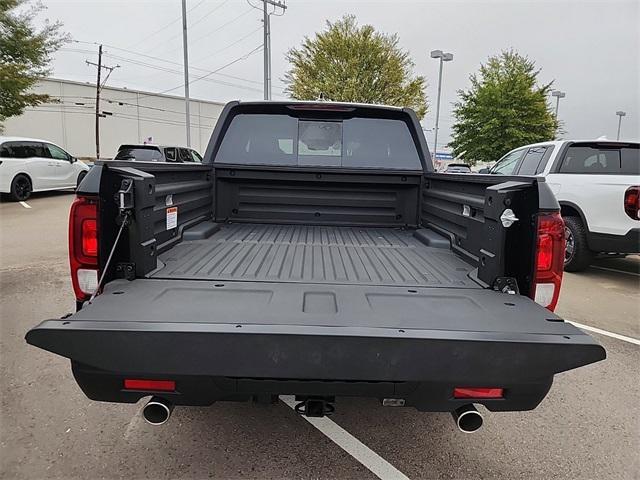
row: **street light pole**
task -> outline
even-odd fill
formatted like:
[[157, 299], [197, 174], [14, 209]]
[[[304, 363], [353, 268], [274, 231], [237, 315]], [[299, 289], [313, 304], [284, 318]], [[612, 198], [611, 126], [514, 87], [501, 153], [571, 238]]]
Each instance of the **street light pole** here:
[[191, 147], [190, 117], [190, 102], [189, 83], [188, 60], [187, 22], [186, 0], [182, 0], [182, 13], [183, 35], [183, 39], [184, 77], [185, 85], [184, 89], [185, 97], [186, 130], [186, 137], [187, 147]]
[[555, 90], [551, 92], [551, 96], [556, 97], [556, 101], [555, 114], [556, 120], [558, 120], [558, 116], [559, 104], [560, 98], [564, 98], [566, 95], [566, 93], [558, 90]]
[[623, 116], [626, 116], [626, 112], [622, 111], [617, 111], [616, 114], [619, 118], [618, 123], [617, 136], [617, 140], [621, 139], [620, 138], [621, 126], [621, 121]]
[[264, 64], [263, 73], [264, 77], [263, 81], [264, 95], [264, 100], [270, 100], [271, 95], [270, 74], [270, 20], [268, 12], [268, 2], [263, 0], [263, 44]]
[[439, 116], [441, 96], [442, 81], [443, 69], [443, 62], [453, 60], [453, 54], [449, 53], [446, 53], [441, 50], [434, 50], [430, 52], [430, 58], [439, 58], [439, 72], [438, 89], [437, 96], [436, 115], [435, 124], [434, 143], [433, 158], [434, 164], [437, 148], [437, 142], [439, 127]]

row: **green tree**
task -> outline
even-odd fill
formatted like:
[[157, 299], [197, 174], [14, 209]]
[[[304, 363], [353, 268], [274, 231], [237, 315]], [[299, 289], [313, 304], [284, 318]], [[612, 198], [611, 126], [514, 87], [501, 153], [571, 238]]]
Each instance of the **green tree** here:
[[328, 22], [326, 30], [316, 34], [314, 38], [306, 37], [300, 48], [293, 48], [286, 54], [292, 68], [286, 73], [287, 92], [291, 97], [301, 100], [322, 100], [386, 104], [413, 108], [421, 119], [427, 111], [424, 77], [411, 75], [414, 65], [408, 53], [400, 48], [398, 36], [379, 33], [370, 25], [358, 26], [354, 16], [346, 16], [334, 23]]
[[48, 66], [52, 55], [68, 38], [60, 32], [61, 26], [59, 22], [51, 23], [47, 22], [39, 29], [34, 26], [35, 16], [44, 8], [39, 4], [28, 5], [24, 0], [0, 0], [0, 130], [5, 119], [22, 113], [25, 107], [51, 101], [48, 95], [32, 93], [31, 89], [40, 78], [47, 76], [50, 72]]
[[489, 58], [487, 63], [481, 66], [479, 72], [470, 76], [471, 88], [466, 91], [458, 91], [459, 101], [454, 104], [454, 115], [456, 122], [453, 126], [453, 139], [450, 143], [454, 154], [471, 164], [495, 161], [507, 152], [522, 145], [553, 139], [558, 125], [547, 101], [551, 83], [540, 85], [536, 79], [541, 70], [536, 68], [535, 62], [511, 50]]

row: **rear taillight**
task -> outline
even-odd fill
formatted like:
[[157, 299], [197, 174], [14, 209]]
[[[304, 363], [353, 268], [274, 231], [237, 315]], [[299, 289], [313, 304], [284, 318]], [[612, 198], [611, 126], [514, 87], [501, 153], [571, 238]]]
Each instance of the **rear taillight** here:
[[631, 218], [635, 220], [640, 220], [640, 186], [631, 186], [626, 190], [624, 198], [624, 209], [627, 215]]
[[558, 302], [562, 279], [565, 250], [565, 238], [564, 223], [559, 212], [539, 214], [538, 219], [534, 284], [530, 295], [536, 302], [553, 312]]
[[69, 253], [72, 282], [77, 301], [87, 301], [97, 288], [98, 280], [98, 204], [95, 198], [83, 196], [78, 196], [71, 206], [69, 221]]

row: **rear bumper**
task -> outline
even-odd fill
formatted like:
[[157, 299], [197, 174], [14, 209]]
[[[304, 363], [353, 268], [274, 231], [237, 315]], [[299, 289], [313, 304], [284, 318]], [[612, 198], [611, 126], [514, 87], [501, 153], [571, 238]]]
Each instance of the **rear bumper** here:
[[630, 229], [626, 235], [616, 235], [592, 232], [589, 232], [588, 239], [589, 248], [596, 252], [619, 253], [640, 253], [640, 228]]
[[[266, 379], [200, 376], [170, 376], [176, 383], [176, 392], [129, 391], [123, 389], [124, 379], [132, 376], [99, 370], [73, 362], [72, 367], [74, 376], [79, 386], [88, 398], [98, 401], [126, 403], [134, 403], [146, 396], [153, 394], [163, 397], [176, 405], [189, 406], [207, 406], [220, 401], [248, 401], [252, 399], [267, 399], [279, 395], [292, 395], [306, 397], [364, 397], [382, 400], [386, 398], [403, 399], [404, 405], [423, 411], [452, 411], [461, 406], [470, 403], [482, 404], [492, 411], [518, 411], [534, 409], [545, 397], [552, 385], [552, 377], [534, 381], [501, 385], [504, 389], [504, 397], [500, 399], [454, 399], [452, 390], [461, 384], [449, 382], [401, 382], [301, 380]], [[167, 379], [167, 376], [144, 375], [145, 379]]]
[[91, 399], [120, 402], [133, 402], [151, 393], [123, 391], [124, 377], [172, 379], [176, 381], [176, 392], [161, 394], [179, 405], [207, 405], [219, 400], [245, 399], [260, 394], [281, 394], [391, 398], [405, 398], [406, 405], [429, 411], [450, 411], [469, 401], [453, 399], [453, 388], [463, 386], [504, 387], [504, 399], [477, 401], [491, 410], [526, 410], [535, 408], [550, 388], [554, 374], [604, 359], [606, 354], [602, 347], [572, 325], [564, 324], [563, 334], [544, 334], [434, 330], [394, 330], [385, 328], [249, 325], [186, 323], [118, 322], [118, 330], [113, 330], [113, 322], [49, 320], [27, 333], [28, 343], [73, 359], [74, 375], [83, 390]]

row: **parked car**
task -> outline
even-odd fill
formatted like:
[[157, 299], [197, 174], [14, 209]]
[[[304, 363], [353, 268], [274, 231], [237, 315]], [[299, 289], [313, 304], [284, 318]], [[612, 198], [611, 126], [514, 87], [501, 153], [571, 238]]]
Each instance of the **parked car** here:
[[596, 140], [592, 141], [580, 141], [562, 140], [523, 146], [508, 153], [491, 168], [480, 172], [501, 175], [534, 175], [544, 177], [561, 205], [561, 212], [565, 222], [566, 241], [565, 270], [574, 272], [585, 269], [597, 254], [628, 254], [640, 252], [640, 143]]
[[472, 173], [470, 166], [466, 164], [462, 163], [452, 163], [448, 165], [447, 166], [443, 173]]
[[450, 411], [460, 429], [469, 433], [481, 427], [482, 417], [472, 404], [482, 404], [492, 411], [533, 410], [549, 392], [555, 374], [605, 359], [605, 351], [591, 337], [553, 313], [560, 292], [565, 234], [558, 204], [543, 178], [434, 174], [434, 170], [419, 120], [411, 109], [345, 103], [231, 102], [224, 108], [212, 135], [203, 164], [173, 165], [165, 163], [113, 161], [97, 162], [87, 176], [70, 211], [70, 263], [78, 311], [71, 316], [45, 321], [27, 333], [27, 343], [69, 358], [75, 379], [89, 399], [131, 403], [153, 394], [143, 410], [144, 419], [155, 425], [167, 422], [174, 405], [200, 406], [219, 401], [273, 402], [281, 394], [296, 395], [298, 412], [312, 417], [333, 413], [337, 396], [374, 397], [387, 407], [414, 407], [421, 411]]
[[120, 146], [114, 160], [130, 160], [139, 161], [189, 163], [202, 163], [202, 157], [196, 150], [186, 147], [169, 146], [145, 144], [125, 144]]
[[0, 136], [0, 193], [9, 194], [14, 201], [23, 201], [28, 199], [32, 192], [37, 192], [75, 188], [79, 185], [89, 169], [86, 164], [72, 156], [59, 146], [45, 140], [17, 137], [8, 137]]

